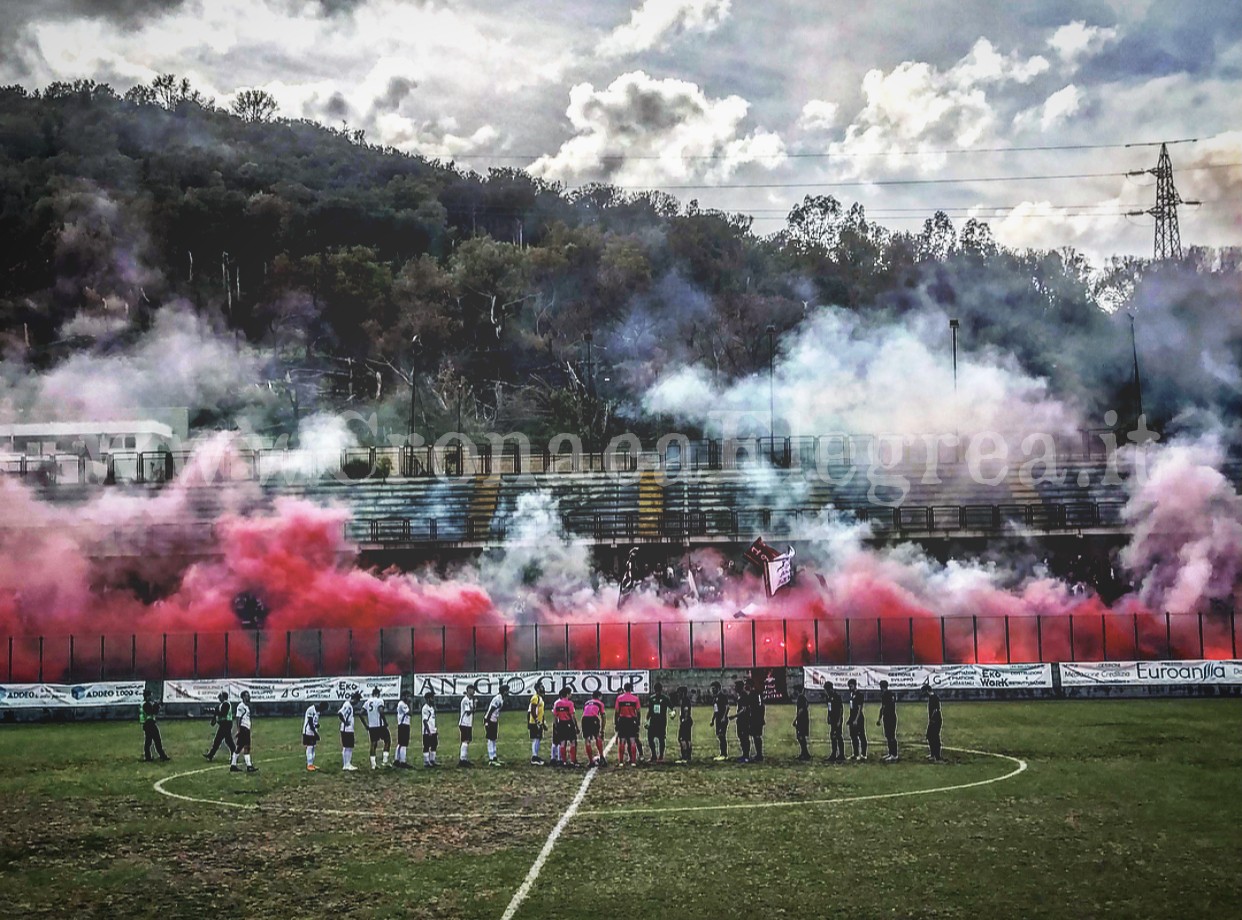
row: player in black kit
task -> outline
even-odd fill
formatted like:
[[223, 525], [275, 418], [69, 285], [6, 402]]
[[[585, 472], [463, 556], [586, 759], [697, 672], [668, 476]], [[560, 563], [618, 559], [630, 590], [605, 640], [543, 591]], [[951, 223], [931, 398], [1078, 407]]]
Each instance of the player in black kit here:
[[713, 710], [711, 724], [714, 728], [719, 746], [719, 753], [715, 760], [720, 761], [728, 760], [727, 729], [730, 718], [730, 701], [727, 694], [718, 682], [713, 682], [710, 687]]
[[829, 727], [831, 749], [829, 763], [843, 763], [845, 759], [845, 754], [842, 730], [843, 716], [843, 703], [840, 694], [836, 691], [831, 681], [826, 681], [824, 687], [827, 704], [827, 719]]
[[880, 680], [881, 697], [880, 714], [877, 720], [877, 725], [882, 724], [887, 744], [888, 752], [882, 760], [886, 762], [896, 762], [899, 758], [896, 734], [897, 716], [895, 705], [895, 696], [889, 688], [888, 680]]
[[680, 764], [689, 764], [692, 759], [692, 741], [693, 707], [688, 689], [684, 686], [678, 688], [675, 695], [678, 707], [677, 716], [679, 720], [678, 740], [680, 751], [680, 757], [675, 763]]
[[929, 748], [929, 759], [938, 763], [944, 762], [942, 755], [941, 738], [942, 715], [940, 699], [928, 682], [923, 685], [923, 690], [927, 694], [928, 704], [928, 721], [926, 736]]
[[793, 725], [801, 751], [797, 759], [808, 762], [811, 758], [808, 746], [808, 739], [810, 727], [810, 721], [808, 703], [806, 699], [804, 688], [800, 687], [795, 690], [795, 716]]
[[751, 753], [749, 708], [751, 700], [749, 690], [742, 681], [738, 680], [734, 684], [735, 693], [737, 698], [734, 718], [735, 730], [741, 749], [741, 755], [738, 759], [738, 763], [749, 763]]
[[857, 686], [857, 681], [852, 678], [846, 683], [849, 691], [850, 708], [848, 724], [853, 754], [849, 760], [856, 761], [867, 759], [867, 742], [864, 709], [865, 701], [862, 692]]

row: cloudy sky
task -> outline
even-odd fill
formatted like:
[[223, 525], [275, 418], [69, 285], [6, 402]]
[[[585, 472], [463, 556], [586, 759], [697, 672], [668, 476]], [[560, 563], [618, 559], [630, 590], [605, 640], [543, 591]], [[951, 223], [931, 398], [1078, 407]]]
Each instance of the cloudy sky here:
[[1234, 0], [1039, 0], [942, 0], [829, 3], [818, 0], [626, 0], [497, 2], [486, 0], [4, 0], [0, 28], [0, 81], [36, 88], [52, 80], [90, 77], [123, 89], [163, 72], [182, 74], [222, 105], [241, 89], [261, 87], [278, 99], [281, 114], [365, 129], [369, 139], [479, 169], [516, 165], [572, 186], [601, 179], [632, 188], [658, 187], [701, 205], [753, 213], [757, 233], [778, 231], [791, 204], [808, 194], [832, 194], [896, 229], [916, 229], [935, 208], [948, 210], [959, 226], [971, 215], [987, 217], [999, 239], [1011, 245], [1076, 246], [1096, 256], [1115, 253], [1151, 254], [1151, 218], [1123, 215], [1154, 206], [1154, 177], [1122, 174], [1154, 167], [1159, 149], [1124, 144], [1198, 138], [1170, 148], [1181, 196], [1203, 202], [1180, 210], [1183, 243], [1242, 245], [1242, 4]]

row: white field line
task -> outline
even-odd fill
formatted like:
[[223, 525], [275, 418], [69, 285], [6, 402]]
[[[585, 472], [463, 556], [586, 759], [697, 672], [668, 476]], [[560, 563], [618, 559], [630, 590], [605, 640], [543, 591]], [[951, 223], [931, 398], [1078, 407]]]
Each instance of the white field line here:
[[[534, 884], [551, 854], [560, 835], [578, 811], [593, 780], [599, 771], [599, 766], [589, 768], [577, 792], [570, 804], [550, 833], [535, 861], [502, 915], [501, 920], [511, 920], [528, 896]], [[605, 758], [613, 748], [617, 739], [614, 735], [605, 749]]]
[[[579, 815], [595, 817], [622, 817], [630, 815], [743, 810], [819, 806], [927, 795], [956, 791], [998, 783], [1015, 777], [1029, 768], [1027, 762], [1020, 758], [998, 753], [946, 745], [943, 749], [1006, 760], [1018, 765], [1008, 773], [995, 777], [966, 783], [922, 789], [869, 795], [773, 802], [741, 803], [695, 806], [672, 806], [653, 808], [622, 808], [576, 811]], [[529, 812], [504, 812], [420, 813], [366, 810], [348, 810], [324, 808], [282, 808], [185, 795], [170, 790], [165, 785], [171, 781], [226, 767], [221, 765], [199, 768], [170, 775], [154, 783], [153, 789], [164, 796], [187, 802], [237, 809], [289, 814], [320, 814], [355, 817], [399, 817], [424, 819], [481, 820], [489, 818], [537, 819], [551, 817], [551, 813]]]
[[927, 795], [963, 790], [1001, 782], [1017, 776], [1028, 768], [1027, 762], [1020, 758], [998, 753], [965, 748], [952, 747], [945, 745], [942, 749], [1002, 759], [1017, 764], [1016, 768], [1001, 776], [965, 783], [925, 789], [866, 795], [792, 801], [744, 803], [696, 806], [673, 806], [654, 808], [624, 808], [582, 811], [581, 815], [595, 817], [611, 817], [631, 815], [763, 809], [817, 806]]

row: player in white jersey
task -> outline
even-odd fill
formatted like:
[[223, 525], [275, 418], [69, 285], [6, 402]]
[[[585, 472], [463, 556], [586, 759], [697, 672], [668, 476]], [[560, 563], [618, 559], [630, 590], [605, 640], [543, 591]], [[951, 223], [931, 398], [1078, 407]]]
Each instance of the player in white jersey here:
[[257, 772], [258, 768], [253, 766], [251, 756], [251, 735], [252, 713], [250, 702], [250, 693], [244, 690], [241, 694], [241, 699], [234, 711], [234, 720], [237, 727], [236, 746], [231, 756], [230, 772], [241, 772], [237, 762], [240, 753], [244, 758], [247, 773]]
[[338, 713], [338, 718], [340, 722], [340, 733], [342, 749], [343, 771], [354, 772], [357, 768], [352, 765], [352, 755], [355, 742], [355, 717], [354, 704], [361, 701], [361, 693], [355, 692], [342, 706]]
[[438, 745], [438, 733], [436, 725], [436, 712], [433, 692], [427, 691], [424, 695], [424, 701], [421, 711], [424, 765], [428, 768], [436, 767], [436, 752]]
[[490, 700], [485, 716], [485, 728], [489, 762], [489, 766], [497, 767], [503, 765], [498, 756], [497, 747], [499, 718], [508, 696], [508, 684], [502, 684], [499, 690]]
[[472, 767], [468, 754], [470, 744], [473, 736], [472, 731], [475, 706], [474, 696], [476, 690], [472, 685], [467, 687], [460, 705], [459, 725], [460, 745], [459, 767]]
[[315, 759], [316, 745], [320, 739], [319, 732], [320, 717], [328, 711], [328, 704], [324, 702], [319, 702], [308, 707], [305, 713], [302, 731], [302, 742], [306, 750], [307, 771], [314, 772], [319, 768], [314, 764]]
[[398, 731], [396, 753], [394, 763], [394, 768], [409, 769], [409, 765], [407, 760], [411, 729], [411, 718], [410, 695], [409, 691], [402, 691], [396, 709], [397, 725]]
[[373, 688], [371, 697], [364, 703], [363, 708], [366, 715], [368, 731], [370, 739], [370, 764], [372, 770], [376, 769], [376, 753], [379, 742], [383, 742], [383, 765], [388, 767], [391, 738], [387, 724], [380, 688]]

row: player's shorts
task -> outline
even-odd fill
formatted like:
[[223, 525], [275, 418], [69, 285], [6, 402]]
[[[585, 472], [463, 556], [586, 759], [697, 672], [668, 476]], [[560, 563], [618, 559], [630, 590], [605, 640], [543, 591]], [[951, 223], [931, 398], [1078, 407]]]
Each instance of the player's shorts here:
[[637, 739], [639, 734], [639, 720], [635, 717], [618, 717], [616, 721], [616, 728], [618, 736], [623, 739]]
[[472, 726], [459, 725], [459, 734], [461, 743], [470, 743], [473, 739], [473, 730]]
[[355, 745], [355, 736], [354, 732], [341, 732], [340, 735], [342, 748], [347, 748], [352, 749]]
[[425, 734], [422, 736], [423, 746], [423, 752], [425, 753], [437, 751], [438, 745], [438, 733], [432, 734]]
[[601, 727], [599, 717], [587, 716], [582, 718], [582, 733], [585, 738], [598, 738], [601, 733]]
[[648, 737], [665, 737], [667, 733], [667, 725], [666, 721], [661, 721], [657, 722], [653, 721], [648, 724]]
[[529, 738], [534, 739], [540, 739], [543, 737], [544, 731], [541, 724], [532, 724], [528, 723]]
[[385, 724], [377, 727], [368, 727], [369, 738], [372, 743], [383, 741], [391, 743], [391, 738], [389, 730]]
[[236, 746], [239, 748], [249, 748], [251, 745], [251, 729], [239, 727], [236, 738]]
[[728, 724], [729, 723], [717, 721], [714, 726], [716, 735], [720, 737], [727, 736]]
[[688, 742], [692, 740], [692, 732], [693, 722], [682, 721], [679, 727], [679, 731], [678, 735], [679, 741]]
[[809, 725], [809, 720], [795, 720], [794, 726], [796, 734], [806, 736], [804, 735], [809, 735], [810, 726]]
[[498, 722], [493, 722], [489, 721], [485, 723], [485, 730], [486, 740], [493, 742], [498, 741]]
[[302, 742], [304, 746], [309, 747], [317, 745], [319, 740], [317, 736], [304, 734], [302, 737]]
[[410, 742], [411, 728], [409, 724], [400, 724], [398, 727], [398, 746], [407, 747]]

